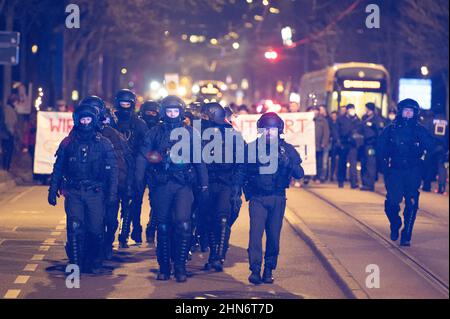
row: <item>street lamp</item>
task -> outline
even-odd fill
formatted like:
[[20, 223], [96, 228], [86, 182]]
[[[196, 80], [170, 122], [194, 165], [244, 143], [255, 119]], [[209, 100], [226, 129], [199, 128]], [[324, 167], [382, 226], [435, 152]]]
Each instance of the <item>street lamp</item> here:
[[429, 70], [427, 66], [422, 66], [421, 69], [421, 73], [423, 76], [427, 76], [429, 74]]
[[264, 55], [267, 60], [274, 61], [278, 58], [278, 53], [276, 51], [272, 50], [267, 50], [269, 51], [266, 51]]

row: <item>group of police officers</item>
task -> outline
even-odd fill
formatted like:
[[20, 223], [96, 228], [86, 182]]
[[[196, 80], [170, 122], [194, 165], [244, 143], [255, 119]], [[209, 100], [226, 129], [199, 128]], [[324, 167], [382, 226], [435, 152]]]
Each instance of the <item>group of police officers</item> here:
[[[277, 266], [281, 231], [286, 203], [286, 191], [292, 179], [300, 179], [304, 176], [301, 159], [295, 148], [283, 139], [284, 122], [276, 113], [264, 113], [256, 123], [260, 133], [256, 141], [245, 145], [243, 150], [234, 144], [232, 160], [226, 160], [226, 131], [239, 135], [230, 124], [231, 112], [217, 103], [186, 106], [183, 100], [175, 96], [168, 96], [159, 102], [149, 101], [142, 104], [139, 114], [136, 113], [136, 96], [132, 91], [123, 89], [116, 94], [113, 110], [107, 108], [103, 100], [95, 95], [82, 100], [73, 113], [74, 128], [58, 147], [47, 200], [53, 207], [62, 194], [65, 198], [64, 204], [67, 217], [67, 236], [66, 251], [70, 264], [77, 264], [82, 272], [98, 274], [102, 273], [102, 262], [112, 258], [113, 246], [119, 226], [119, 209], [121, 224], [118, 240], [120, 248], [128, 248], [129, 236], [138, 244], [142, 243], [141, 211], [145, 189], [149, 189], [150, 217], [145, 232], [147, 243], [152, 244], [156, 240], [157, 259], [159, 266], [158, 280], [169, 280], [173, 274], [177, 282], [185, 282], [189, 276], [185, 265], [191, 257], [191, 252], [198, 248], [210, 254], [204, 270], [223, 271], [233, 224], [238, 217], [242, 202], [242, 192], [249, 203], [250, 231], [248, 252], [250, 271], [249, 282], [256, 285], [273, 283], [273, 271]], [[418, 123], [419, 106], [414, 100], [405, 100], [399, 103], [397, 117], [374, 142], [365, 147], [366, 154], [373, 155], [364, 165], [368, 168], [378, 164], [385, 176], [387, 191], [385, 210], [391, 225], [391, 240], [397, 240], [402, 223], [399, 213], [401, 201], [405, 199], [404, 225], [401, 241], [401, 245], [409, 245], [415, 217], [417, 212], [420, 182], [420, 159], [425, 151], [435, 155], [435, 143], [426, 129]], [[212, 161], [194, 161], [194, 142], [207, 128], [222, 136], [222, 150], [208, 149], [210, 153], [218, 152], [222, 158]], [[181, 127], [188, 135], [190, 151], [188, 160], [174, 160], [171, 151], [177, 142], [172, 133]], [[260, 170], [270, 164], [260, 160], [259, 152], [266, 153], [268, 145], [276, 145], [277, 170], [262, 174]], [[239, 161], [237, 154], [256, 148], [256, 161]], [[363, 121], [365, 130], [372, 130], [373, 115], [369, 113]], [[371, 188], [375, 177], [367, 173], [363, 179]], [[201, 133], [193, 127], [193, 120], [201, 120]], [[263, 258], [262, 238], [265, 231], [266, 237], [266, 250]], [[343, 146], [343, 151], [348, 155], [352, 146]], [[347, 122], [354, 121], [350, 111]], [[259, 147], [259, 140], [265, 141], [263, 148]], [[339, 176], [340, 184], [345, 176]]]

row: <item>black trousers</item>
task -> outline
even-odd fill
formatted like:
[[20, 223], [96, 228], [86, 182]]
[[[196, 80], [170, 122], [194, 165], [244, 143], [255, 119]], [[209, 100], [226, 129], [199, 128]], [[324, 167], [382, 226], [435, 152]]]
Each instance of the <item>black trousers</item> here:
[[1, 144], [2, 142], [3, 164], [2, 162], [4, 171], [9, 171], [12, 159], [14, 148], [14, 137], [11, 137], [6, 139], [2, 139]]
[[[104, 203], [104, 195], [102, 190], [78, 190], [72, 189], [67, 191], [65, 198], [65, 209], [67, 216], [67, 223], [74, 221], [78, 222], [82, 226], [82, 230], [94, 235], [103, 235], [104, 229], [105, 206]], [[67, 227], [68, 231], [72, 227]]]
[[152, 209], [156, 215], [158, 224], [178, 223], [189, 222], [191, 221], [191, 209], [193, 201], [193, 195], [191, 186], [187, 185], [181, 185], [170, 180], [168, 183], [155, 187], [152, 192]]
[[362, 184], [367, 187], [372, 188], [374, 188], [377, 172], [376, 158], [375, 151], [375, 147], [370, 145], [366, 145], [368, 146], [364, 146], [364, 156], [362, 162]]
[[419, 204], [419, 189], [421, 182], [421, 175], [420, 166], [402, 169], [390, 169], [385, 175], [385, 184], [387, 192], [385, 204], [385, 211], [391, 225], [391, 227], [399, 227], [402, 223], [399, 215], [400, 209], [400, 205], [404, 198], [405, 202], [404, 219], [405, 226], [404, 230], [410, 227], [408, 234], [410, 240], [411, 234]]
[[105, 216], [105, 198], [102, 190], [99, 188], [87, 190], [85, 189], [78, 190], [72, 189], [68, 190], [65, 196], [65, 209], [67, 216], [67, 251], [70, 262], [74, 262], [74, 255], [79, 253], [79, 256], [86, 256], [85, 258], [81, 257], [77, 262], [83, 263], [88, 268], [92, 265], [99, 267], [101, 266], [103, 241], [105, 228], [104, 220]]
[[435, 179], [437, 173], [438, 176], [438, 184], [445, 186], [447, 178], [447, 171], [445, 167], [445, 162], [446, 160], [444, 152], [439, 152], [432, 155], [427, 154], [425, 158], [423, 180], [423, 189], [429, 191], [431, 190], [431, 184]]
[[121, 213], [122, 217], [130, 211], [129, 199], [126, 193], [126, 190], [119, 188], [118, 193], [118, 200], [113, 204], [106, 206], [106, 211], [105, 222], [106, 228], [105, 245], [113, 245], [115, 238], [115, 234], [118, 228], [119, 223], [118, 222], [118, 213], [120, 208]]
[[250, 219], [250, 235], [248, 252], [250, 268], [251, 271], [258, 271], [261, 269], [263, 253], [262, 242], [262, 238], [265, 231], [266, 235], [266, 246], [264, 258], [266, 268], [276, 269], [279, 252], [280, 238], [283, 220], [286, 204], [286, 196], [272, 195], [270, 196], [256, 196], [250, 199], [249, 207]]
[[345, 180], [347, 169], [347, 161], [350, 165], [349, 171], [350, 175], [350, 182], [352, 186], [357, 186], [358, 182], [357, 169], [357, 157], [358, 153], [356, 147], [345, 146], [339, 151], [338, 174], [338, 183], [343, 184]]

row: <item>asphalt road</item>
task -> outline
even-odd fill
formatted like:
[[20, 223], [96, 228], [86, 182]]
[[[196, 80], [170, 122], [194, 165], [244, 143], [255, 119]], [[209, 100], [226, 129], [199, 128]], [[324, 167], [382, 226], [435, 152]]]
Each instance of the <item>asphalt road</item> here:
[[[98, 276], [81, 276], [80, 288], [67, 289], [65, 269], [67, 261], [64, 250], [65, 234], [65, 215], [61, 198], [57, 207], [52, 207], [47, 204], [47, 188], [39, 186], [11, 188], [0, 195], [0, 296], [4, 298], [176, 298], [332, 298], [346, 298], [342, 290], [307, 244], [303, 241], [289, 224], [285, 222], [282, 235], [279, 267], [275, 272], [276, 282], [272, 285], [254, 286], [248, 283], [247, 278], [249, 274], [247, 258], [248, 232], [248, 207], [244, 205], [231, 237], [231, 246], [223, 273], [207, 272], [200, 270], [207, 259], [207, 254], [195, 253], [187, 268], [193, 275], [187, 283], [181, 284], [174, 281], [164, 282], [155, 281], [157, 266], [154, 246], [134, 246], [124, 250], [116, 250], [113, 260], [105, 264], [106, 275]], [[148, 216], [143, 212], [143, 224], [147, 224]], [[142, 210], [148, 212], [148, 202]]]

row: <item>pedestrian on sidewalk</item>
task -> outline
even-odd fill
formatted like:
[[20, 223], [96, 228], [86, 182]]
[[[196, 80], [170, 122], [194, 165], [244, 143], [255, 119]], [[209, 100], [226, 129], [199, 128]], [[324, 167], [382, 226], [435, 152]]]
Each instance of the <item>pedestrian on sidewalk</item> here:
[[17, 113], [15, 109], [15, 105], [19, 98], [15, 95], [11, 95], [8, 99], [7, 104], [2, 108], [2, 112], [4, 119], [4, 125], [0, 123], [0, 131], [1, 141], [3, 156], [2, 162], [4, 170], [9, 171], [11, 166], [12, 158], [14, 152], [14, 148], [17, 129], [18, 118]]

